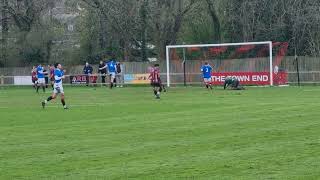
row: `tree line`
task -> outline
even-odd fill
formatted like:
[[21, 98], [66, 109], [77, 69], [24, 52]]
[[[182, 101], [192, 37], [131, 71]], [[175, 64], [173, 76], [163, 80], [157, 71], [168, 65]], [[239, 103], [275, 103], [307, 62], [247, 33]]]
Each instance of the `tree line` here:
[[[259, 41], [289, 42], [289, 48], [288, 55], [313, 56], [320, 56], [320, 1], [316, 0], [133, 0], [59, 0], [55, 1], [47, 0], [1, 0], [0, 10], [1, 30], [1, 39], [0, 66], [26, 65], [38, 62], [50, 63], [59, 60], [69, 64], [77, 64], [87, 61], [94, 63], [113, 54], [123, 61], [148, 61], [149, 57], [165, 60], [165, 46], [173, 44], [190, 44]], [[56, 4], [60, 4], [60, 10]], [[63, 8], [63, 12], [58, 12]]]

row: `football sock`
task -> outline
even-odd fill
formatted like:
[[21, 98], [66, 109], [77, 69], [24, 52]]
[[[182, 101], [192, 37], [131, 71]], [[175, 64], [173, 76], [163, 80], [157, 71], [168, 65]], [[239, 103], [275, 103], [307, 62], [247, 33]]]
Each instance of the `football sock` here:
[[157, 95], [157, 91], [155, 89], [154, 91], [154, 95]]
[[61, 99], [61, 102], [64, 107], [65, 107], [66, 103], [65, 104], [65, 100]]
[[38, 92], [40, 87], [38, 85], [36, 88], [36, 92]]
[[53, 99], [52, 96], [49, 96], [46, 103], [52, 100]]
[[49, 98], [48, 96], [48, 100], [47, 98], [46, 103], [52, 100], [53, 99], [51, 95]]
[[45, 92], [45, 86], [41, 87], [43, 88], [43, 92]]

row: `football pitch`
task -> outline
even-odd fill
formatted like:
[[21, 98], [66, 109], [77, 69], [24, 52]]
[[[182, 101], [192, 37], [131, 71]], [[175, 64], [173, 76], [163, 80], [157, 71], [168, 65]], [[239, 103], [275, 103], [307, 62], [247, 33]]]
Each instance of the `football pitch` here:
[[320, 179], [320, 87], [250, 88], [244, 91], [227, 91], [217, 88], [211, 91], [198, 87], [181, 87], [169, 89], [167, 93], [163, 93], [160, 100], [155, 100], [150, 87], [131, 87], [114, 89], [85, 87], [65, 87], [66, 99], [69, 110], [63, 110], [59, 98], [44, 109], [40, 105], [41, 100], [48, 97], [51, 92], [36, 94], [32, 88], [0, 88], [0, 179], [76, 179], [196, 179]]

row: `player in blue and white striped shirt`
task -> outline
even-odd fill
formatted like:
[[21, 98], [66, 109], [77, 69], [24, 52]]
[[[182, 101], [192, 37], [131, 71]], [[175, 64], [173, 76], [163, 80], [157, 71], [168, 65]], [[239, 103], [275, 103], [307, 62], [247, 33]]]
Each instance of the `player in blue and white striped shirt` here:
[[55, 65], [54, 76], [55, 81], [54, 84], [54, 88], [52, 96], [48, 97], [48, 99], [42, 102], [43, 109], [44, 107], [45, 109], [45, 105], [51, 100], [56, 98], [59, 93], [61, 97], [61, 102], [64, 108], [64, 109], [68, 109], [67, 105], [66, 107], [65, 99], [64, 90], [63, 91], [62, 81], [65, 77], [64, 75], [64, 71], [62, 69], [62, 65], [60, 63], [56, 63]]
[[43, 88], [43, 92], [45, 92], [45, 86], [46, 88], [45, 79], [45, 74], [43, 66], [40, 63], [36, 69], [37, 77], [38, 81], [37, 79], [37, 85], [36, 92], [38, 93], [40, 86]]
[[212, 88], [212, 68], [209, 64], [208, 62], [204, 62], [206, 63], [201, 67], [201, 71], [203, 75], [204, 82], [206, 86], [206, 88], [209, 88], [209, 86], [211, 90]]
[[113, 88], [116, 72], [116, 61], [114, 55], [112, 59], [111, 59], [107, 62], [106, 62], [104, 67], [100, 68], [99, 69], [99, 70], [108, 69], [108, 71], [110, 79], [110, 86], [111, 90]]

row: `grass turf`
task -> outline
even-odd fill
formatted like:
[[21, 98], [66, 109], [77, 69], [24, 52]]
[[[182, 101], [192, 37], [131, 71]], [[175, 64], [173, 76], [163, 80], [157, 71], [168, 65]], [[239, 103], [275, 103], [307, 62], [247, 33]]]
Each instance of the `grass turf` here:
[[0, 179], [160, 179], [320, 179], [320, 141], [319, 136], [320, 118], [320, 87], [250, 88], [245, 91], [224, 91], [219, 88], [211, 92], [201, 88], [173, 88], [163, 94], [160, 101], [154, 99], [150, 88], [136, 87], [111, 90], [104, 88], [65, 87], [67, 102], [71, 109], [63, 110], [59, 100], [52, 102], [44, 111], [40, 106], [40, 101], [50, 95], [50, 93], [37, 95], [32, 89], [20, 88], [8, 88], [0, 90]]

